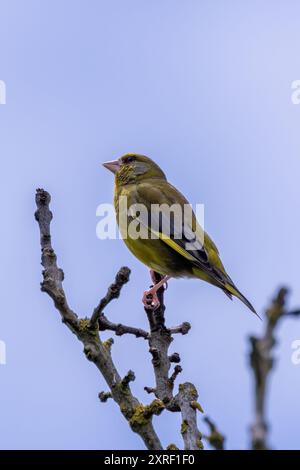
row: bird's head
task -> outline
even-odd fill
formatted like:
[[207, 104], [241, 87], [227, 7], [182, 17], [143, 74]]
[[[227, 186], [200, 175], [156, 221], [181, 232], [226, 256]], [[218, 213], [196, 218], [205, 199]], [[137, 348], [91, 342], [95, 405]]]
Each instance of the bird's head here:
[[166, 179], [165, 175], [158, 165], [152, 160], [148, 157], [140, 154], [129, 153], [122, 156], [116, 160], [105, 162], [103, 164], [104, 167], [108, 169], [115, 174], [116, 182], [120, 184], [129, 184], [141, 181], [148, 179], [159, 178]]

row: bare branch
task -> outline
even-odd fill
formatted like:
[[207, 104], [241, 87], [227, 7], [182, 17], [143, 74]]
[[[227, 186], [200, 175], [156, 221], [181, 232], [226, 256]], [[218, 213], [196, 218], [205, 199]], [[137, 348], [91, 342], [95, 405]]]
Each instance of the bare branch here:
[[224, 450], [224, 447], [225, 439], [224, 435], [220, 433], [215, 424], [207, 415], [204, 419], [208, 426], [211, 433], [207, 436], [203, 436], [215, 450]]
[[179, 334], [185, 335], [188, 333], [191, 328], [191, 324], [188, 322], [184, 322], [180, 325], [175, 327], [171, 327], [169, 330], [172, 335], [174, 334], [181, 333]]
[[49, 193], [48, 193], [42, 189], [37, 189], [36, 194], [36, 200], [37, 210], [35, 213], [35, 218], [39, 224], [40, 232], [40, 240], [42, 255], [43, 277], [43, 281], [41, 284], [41, 290], [49, 295], [53, 299], [55, 306], [61, 314], [62, 319], [72, 330], [74, 332], [78, 331], [78, 320], [77, 316], [68, 305], [65, 293], [62, 284], [64, 277], [63, 271], [58, 267], [55, 253], [52, 247], [50, 231], [50, 225], [53, 215], [49, 208], [51, 198]]
[[154, 388], [145, 386], [144, 389], [148, 394], [154, 393], [154, 394], [156, 393], [156, 389]]
[[[197, 391], [194, 385], [190, 383], [186, 383], [179, 385], [179, 393], [174, 397], [173, 392], [175, 380], [177, 376], [183, 369], [179, 364], [175, 366], [173, 374], [169, 377], [171, 362], [180, 362], [180, 357], [178, 353], [170, 355], [168, 353], [169, 348], [173, 339], [171, 335], [177, 333], [186, 334], [190, 330], [191, 326], [187, 321], [175, 328], [167, 328], [165, 322], [164, 287], [161, 287], [157, 292], [160, 303], [159, 307], [155, 311], [150, 307], [144, 307], [150, 325], [149, 350], [152, 356], [152, 361], [156, 383], [155, 388], [145, 387], [145, 390], [149, 393], [154, 393], [159, 400], [163, 402], [167, 410], [173, 412], [181, 412], [182, 418], [182, 426], [181, 430], [183, 438], [184, 444], [186, 450], [198, 450], [204, 448], [201, 439], [201, 434], [197, 426], [197, 421], [196, 412], [199, 407], [192, 406], [196, 403], [198, 395]], [[159, 282], [161, 278], [160, 274], [155, 272], [156, 282]]]
[[169, 379], [170, 382], [173, 386], [174, 388], [174, 385], [176, 378], [179, 374], [180, 373], [181, 373], [183, 369], [182, 368], [180, 365], [176, 365], [174, 369], [174, 371]]
[[300, 316], [300, 310], [299, 309], [295, 310], [289, 311], [285, 313], [285, 316], [289, 316], [293, 317], [293, 316], [297, 317]]
[[103, 403], [108, 402], [106, 401], [110, 398], [112, 398], [112, 396], [111, 392], [105, 392], [103, 391], [98, 394], [98, 396], [99, 400]]
[[91, 325], [94, 326], [97, 322], [104, 308], [114, 299], [119, 298], [122, 287], [129, 281], [130, 273], [130, 269], [126, 267], [122, 267], [118, 272], [115, 278], [115, 281], [109, 287], [105, 296], [101, 300], [96, 308], [95, 308], [91, 318]]
[[[35, 216], [39, 224], [42, 255], [43, 275], [44, 279], [41, 285], [42, 291], [46, 292], [52, 299], [64, 322], [83, 344], [86, 358], [94, 363], [104, 378], [110, 389], [106, 397], [110, 394], [114, 400], [118, 404], [123, 415], [129, 423], [133, 431], [140, 435], [148, 449], [155, 450], [162, 450], [162, 445], [152, 425], [152, 415], [162, 411], [162, 404], [154, 403], [151, 408], [143, 406], [131, 392], [128, 378], [123, 382], [112, 359], [111, 352], [112, 340], [102, 342], [99, 336], [98, 325], [98, 319], [103, 309], [113, 298], [117, 298], [123, 285], [128, 281], [130, 272], [129, 268], [123, 268], [117, 275], [115, 281], [108, 290], [107, 295], [103, 298], [94, 312], [91, 320], [87, 318], [81, 320], [68, 305], [65, 293], [62, 286], [63, 276], [63, 271], [57, 267], [56, 256], [51, 244], [50, 225], [52, 214], [49, 208], [50, 194], [39, 188], [36, 193], [36, 201], [37, 209]], [[105, 397], [102, 393], [100, 399]]]
[[274, 365], [275, 361], [272, 355], [273, 349], [276, 343], [276, 339], [274, 333], [281, 319], [290, 316], [295, 316], [299, 315], [299, 310], [287, 312], [286, 307], [288, 289], [282, 286], [279, 290], [265, 314], [267, 321], [264, 335], [261, 338], [253, 336], [249, 338], [251, 346], [250, 357], [250, 364], [253, 370], [255, 382], [255, 421], [251, 428], [252, 448], [256, 450], [264, 450], [269, 448], [267, 441], [268, 426], [266, 420], [265, 413], [266, 391], [267, 383], [269, 375]]
[[108, 320], [106, 316], [102, 313], [101, 313], [98, 320], [99, 328], [100, 331], [111, 330], [109, 331], [114, 331], [117, 336], [121, 336], [125, 334], [131, 334], [138, 338], [141, 337], [145, 339], [149, 339], [149, 333], [142, 329], [129, 326], [121, 324], [122, 323], [115, 324]]
[[134, 381], [135, 379], [135, 375], [133, 371], [131, 370], [128, 371], [128, 372], [123, 379], [122, 378], [121, 384], [123, 387], [127, 387], [129, 384], [129, 383]]

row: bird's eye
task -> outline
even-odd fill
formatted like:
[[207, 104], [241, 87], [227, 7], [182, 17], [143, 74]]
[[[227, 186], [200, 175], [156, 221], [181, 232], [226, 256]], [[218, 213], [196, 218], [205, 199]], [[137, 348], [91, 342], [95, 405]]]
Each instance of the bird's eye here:
[[129, 156], [123, 159], [123, 163], [128, 164], [126, 163], [130, 163], [134, 161], [134, 157], [133, 156]]

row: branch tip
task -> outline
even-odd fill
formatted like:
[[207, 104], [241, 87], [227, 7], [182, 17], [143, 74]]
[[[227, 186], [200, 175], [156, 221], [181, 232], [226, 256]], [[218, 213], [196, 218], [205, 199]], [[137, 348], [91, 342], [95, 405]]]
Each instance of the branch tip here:
[[136, 377], [135, 378], [135, 373], [131, 370], [129, 370], [123, 379], [122, 378], [121, 385], [124, 387], [128, 387], [129, 383], [134, 381]]
[[107, 402], [108, 399], [113, 397], [111, 392], [107, 392], [101, 391], [98, 395], [99, 400], [103, 403]]
[[183, 369], [182, 368], [180, 365], [176, 365], [172, 374], [170, 378], [169, 379], [171, 385], [174, 386], [175, 381], [177, 376], [178, 376], [180, 372], [181, 373]]
[[122, 287], [129, 281], [131, 270], [127, 267], [122, 267], [118, 272], [115, 277], [115, 281], [110, 285], [105, 296], [101, 299], [97, 307], [95, 308], [91, 318], [91, 324], [94, 325], [98, 322], [101, 315], [105, 307], [114, 299], [119, 298]]
[[191, 324], [188, 322], [184, 322], [180, 325], [175, 327], [173, 327], [169, 329], [171, 335], [176, 334], [181, 333], [179, 334], [185, 335], [188, 333], [191, 328]]
[[156, 393], [156, 389], [154, 388], [145, 386], [144, 389], [148, 394], [154, 393], [154, 394]]
[[169, 361], [172, 363], [180, 363], [181, 359], [179, 354], [175, 352], [176, 353], [171, 354], [169, 357]]

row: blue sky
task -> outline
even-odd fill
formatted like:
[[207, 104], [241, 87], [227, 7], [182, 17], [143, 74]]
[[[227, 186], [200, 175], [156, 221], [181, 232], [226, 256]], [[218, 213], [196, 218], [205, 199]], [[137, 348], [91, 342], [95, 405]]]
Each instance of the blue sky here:
[[[99, 163], [133, 151], [149, 155], [161, 165], [170, 180], [194, 203], [205, 203], [205, 227], [219, 247], [227, 271], [260, 313], [264, 310], [277, 287], [283, 283], [291, 288], [290, 305], [300, 305], [299, 270], [299, 135], [300, 107], [291, 103], [291, 83], [300, 78], [299, 33], [300, 4], [295, 0], [282, 1], [126, 0], [62, 0], [1, 0], [0, 56], [0, 77], [7, 85], [7, 105], [0, 105], [2, 247], [0, 337], [7, 345], [7, 365], [0, 365], [0, 447], [9, 449], [56, 448], [64, 449], [143, 448], [140, 439], [130, 431], [114, 403], [100, 404], [96, 395], [106, 387], [94, 366], [86, 361], [81, 346], [62, 324], [48, 297], [39, 290], [41, 273], [38, 229], [33, 217], [35, 187], [43, 187], [51, 193], [54, 218], [52, 227], [53, 243], [66, 276], [65, 287], [71, 306], [82, 316], [89, 315], [122, 264], [130, 266], [133, 274], [120, 299], [106, 310], [111, 320], [147, 327], [140, 299], [149, 282], [148, 270], [132, 257], [121, 240], [97, 240], [96, 235], [96, 206], [112, 199], [113, 179]], [[198, 387], [201, 405], [226, 435], [228, 448], [246, 448], [249, 440], [249, 426], [252, 420], [251, 383], [247, 355], [249, 334], [262, 332], [262, 324], [238, 301], [230, 302], [220, 291], [196, 280], [172, 280], [166, 295], [168, 324], [172, 325], [189, 320], [193, 325], [189, 335], [175, 339], [172, 349], [181, 354], [183, 370], [179, 381], [190, 380]], [[291, 363], [291, 342], [300, 338], [300, 321], [286, 319], [278, 333], [276, 371], [271, 380], [268, 414], [271, 427], [270, 441], [276, 448], [299, 448], [298, 424], [299, 418], [300, 367]], [[116, 339], [112, 352], [121, 373], [133, 368], [137, 377], [132, 389], [145, 403], [149, 398], [142, 389], [154, 383], [146, 342], [124, 337]], [[180, 443], [180, 416], [165, 413], [155, 420], [163, 443]]]

